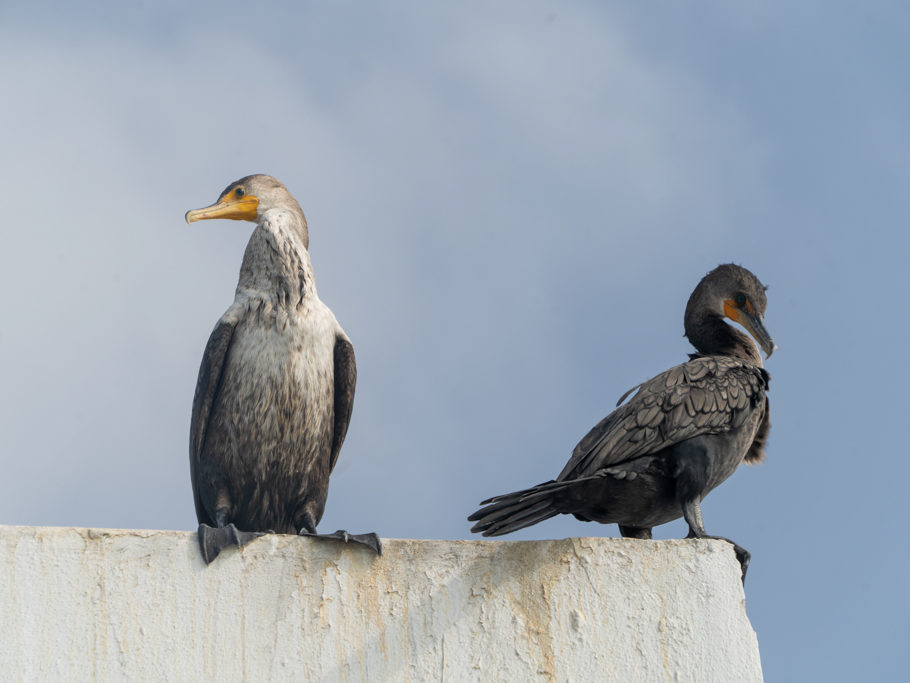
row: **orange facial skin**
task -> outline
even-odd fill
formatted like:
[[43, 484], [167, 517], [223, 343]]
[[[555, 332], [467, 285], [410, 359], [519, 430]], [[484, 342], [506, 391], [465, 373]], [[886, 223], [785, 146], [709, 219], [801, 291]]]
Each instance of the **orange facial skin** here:
[[202, 220], [219, 218], [250, 221], [255, 222], [258, 215], [258, 207], [259, 199], [254, 195], [243, 195], [238, 198], [233, 190], [221, 197], [215, 204], [204, 208], [188, 211], [185, 216], [187, 223]]

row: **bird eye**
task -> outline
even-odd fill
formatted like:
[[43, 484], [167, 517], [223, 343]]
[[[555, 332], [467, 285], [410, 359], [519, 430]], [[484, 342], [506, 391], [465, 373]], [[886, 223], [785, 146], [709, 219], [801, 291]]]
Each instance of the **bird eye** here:
[[244, 196], [244, 190], [239, 187], [235, 189], [234, 193], [235, 197], [239, 198], [243, 196]]
[[741, 307], [745, 305], [746, 303], [746, 297], [744, 294], [740, 293], [740, 294], [736, 295], [735, 300], [736, 304]]

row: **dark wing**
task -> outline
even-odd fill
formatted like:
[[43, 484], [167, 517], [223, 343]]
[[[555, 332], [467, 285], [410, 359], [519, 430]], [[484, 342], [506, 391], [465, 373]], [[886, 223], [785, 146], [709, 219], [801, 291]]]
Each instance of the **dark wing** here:
[[200, 498], [200, 486], [197, 478], [203, 451], [209, 418], [219, 390], [223, 371], [236, 324], [227, 322], [222, 319], [216, 326], [210, 336], [205, 349], [200, 368], [192, 408], [190, 439], [190, 456], [191, 478], [198, 522], [214, 525]]
[[745, 361], [729, 357], [708, 356], [697, 358], [668, 370], [643, 384], [633, 398], [606, 417], [579, 442], [557, 481], [564, 481], [592, 475], [599, 470], [650, 454], [699, 435], [723, 433], [742, 424], [751, 410], [763, 404], [769, 376], [763, 369]]
[[353, 346], [347, 338], [340, 335], [336, 337], [334, 349], [334, 431], [330, 465], [330, 471], [334, 468], [347, 432], [353, 408], [357, 372]]

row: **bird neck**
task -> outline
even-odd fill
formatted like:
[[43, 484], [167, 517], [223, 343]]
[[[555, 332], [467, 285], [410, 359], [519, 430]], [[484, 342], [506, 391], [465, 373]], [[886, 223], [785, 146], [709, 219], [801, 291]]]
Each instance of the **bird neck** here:
[[271, 210], [262, 217], [246, 248], [238, 284], [238, 290], [255, 291], [257, 295], [272, 298], [276, 304], [294, 308], [306, 298], [317, 296], [310, 258], [303, 239], [306, 230], [304, 222], [301, 232], [300, 219], [291, 211]]
[[687, 338], [701, 355], [725, 355], [743, 359], [760, 367], [763, 365], [761, 356], [756, 345], [749, 336], [728, 324], [719, 316], [715, 314], [709, 314], [692, 323], [686, 320], [685, 330]]

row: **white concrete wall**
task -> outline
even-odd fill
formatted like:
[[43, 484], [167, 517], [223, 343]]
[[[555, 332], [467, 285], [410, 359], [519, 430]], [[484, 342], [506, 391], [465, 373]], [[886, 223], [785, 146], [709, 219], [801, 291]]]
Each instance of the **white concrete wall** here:
[[535, 542], [385, 540], [381, 559], [364, 549], [288, 536], [265, 536], [240, 551], [228, 549], [206, 568], [193, 533], [0, 526], [0, 675], [4, 681], [511, 681], [719, 681], [760, 681], [762, 677], [756, 636], [746, 617], [738, 564], [729, 546], [721, 541], [645, 541], [583, 538]]

